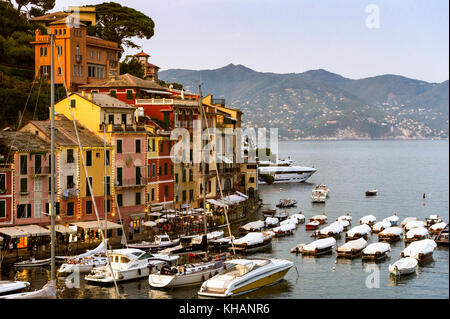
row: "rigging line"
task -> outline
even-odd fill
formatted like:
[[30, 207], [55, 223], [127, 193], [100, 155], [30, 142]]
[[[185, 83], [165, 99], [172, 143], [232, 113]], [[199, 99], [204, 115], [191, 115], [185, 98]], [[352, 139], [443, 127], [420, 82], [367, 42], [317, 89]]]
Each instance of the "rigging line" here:
[[[220, 177], [218, 172], [217, 163], [215, 157], [216, 156], [213, 156], [213, 160], [219, 187], [220, 194], [222, 203], [225, 207], [224, 208], [227, 225], [227, 229], [228, 229], [232, 246], [233, 253], [235, 256], [235, 253], [234, 240], [232, 235], [228, 217], [228, 205], [225, 205], [225, 203], [223, 199], [223, 191], [222, 189]], [[203, 115], [205, 119], [205, 122], [207, 130], [209, 137], [210, 137], [208, 122], [206, 117], [206, 113], [204, 109], [202, 101], [200, 104], [203, 109]], [[203, 149], [201, 152], [202, 152], [203, 155]], [[215, 152], [215, 147], [214, 150]]]
[[[96, 216], [98, 227], [102, 237], [102, 241], [105, 242], [105, 254], [107, 259], [107, 263], [109, 267], [114, 283], [116, 293], [119, 299], [120, 295], [118, 288], [114, 272], [111, 265], [110, 258], [108, 251], [108, 246], [105, 235], [101, 226], [97, 206], [94, 195], [91, 181], [90, 181], [88, 173], [84, 155], [82, 145], [79, 136], [78, 130], [75, 119], [73, 111], [71, 107], [69, 97], [69, 92], [66, 83], [64, 73], [62, 73], [63, 79], [64, 88], [66, 93], [67, 101], [68, 106], [70, 110], [78, 144], [83, 165], [87, 182], [90, 192], [90, 196], [92, 200], [93, 205]], [[59, 67], [63, 68], [62, 67], [58, 54], [57, 56]]]
[[114, 198], [116, 206], [119, 216], [119, 218], [122, 230], [122, 236], [125, 240], [125, 244], [127, 247], [127, 240], [125, 234], [125, 232], [123, 224], [123, 220], [122, 220], [120, 211], [117, 199], [117, 196], [114, 196]]

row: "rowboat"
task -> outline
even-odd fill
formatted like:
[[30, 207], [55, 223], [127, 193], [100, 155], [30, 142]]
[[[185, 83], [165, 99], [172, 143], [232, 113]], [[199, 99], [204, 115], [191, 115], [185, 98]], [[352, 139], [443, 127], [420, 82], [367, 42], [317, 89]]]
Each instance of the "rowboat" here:
[[433, 224], [429, 229], [430, 234], [437, 234], [441, 232], [447, 225], [445, 222], [441, 222], [439, 223]]
[[408, 231], [414, 228], [423, 227], [425, 226], [423, 221], [417, 220], [413, 221], [411, 221], [406, 224], [405, 226], [405, 230]]
[[398, 276], [407, 275], [411, 274], [415, 272], [418, 264], [418, 261], [414, 258], [408, 257], [404, 257], [406, 258], [402, 258], [391, 265], [389, 265], [389, 271], [391, 275]]
[[[251, 232], [247, 233], [244, 237], [237, 239], [233, 241], [234, 250], [241, 253], [246, 254], [254, 253], [268, 250], [272, 248], [272, 239], [275, 234], [271, 231], [263, 231], [261, 232]], [[229, 251], [233, 249], [233, 247], [229, 247]]]
[[416, 221], [419, 219], [416, 217], [407, 217], [402, 221], [401, 226], [404, 227], [405, 227], [408, 222], [412, 221]]
[[239, 228], [239, 232], [242, 233], [253, 232], [262, 230], [265, 226], [265, 222], [260, 220], [256, 221], [250, 222], [240, 227]]
[[382, 220], [382, 221], [375, 223], [372, 228], [372, 232], [377, 233], [382, 231], [387, 228], [391, 227], [391, 222], [387, 220]]
[[376, 196], [377, 194], [377, 190], [375, 189], [371, 190], [367, 190], [365, 193], [366, 196]]
[[317, 221], [321, 224], [323, 224], [327, 222], [327, 216], [324, 214], [319, 214], [321, 215], [316, 215], [310, 218], [310, 222]]
[[320, 224], [320, 222], [318, 221], [314, 221], [307, 223], [305, 226], [305, 230], [314, 230], [318, 229], [318, 228]]
[[36, 258], [30, 258], [32, 259], [28, 260], [17, 262], [13, 264], [16, 267], [35, 267], [44, 266], [50, 264], [51, 260], [51, 258], [39, 260], [34, 259]]
[[401, 254], [402, 257], [411, 257], [416, 259], [420, 262], [427, 260], [425, 259], [431, 258], [434, 250], [437, 245], [436, 244], [433, 240], [429, 239], [422, 239], [424, 240], [415, 241], [413, 242], [402, 251]]
[[265, 227], [267, 228], [271, 228], [275, 227], [279, 225], [279, 219], [274, 217], [267, 217], [265, 220]]
[[21, 290], [29, 286], [30, 284], [29, 282], [23, 281], [2, 281], [4, 280], [0, 281], [0, 295], [12, 292]]
[[391, 248], [389, 243], [385, 243], [379, 242], [377, 243], [373, 243], [369, 245], [363, 250], [362, 255], [362, 260], [365, 260], [380, 261], [386, 258], [389, 251], [390, 253], [391, 249]]
[[364, 225], [359, 225], [350, 229], [346, 234], [346, 238], [345, 239], [346, 241], [353, 240], [361, 238], [367, 239], [367, 238], [371, 231], [371, 229], [369, 225], [363, 224]]
[[402, 228], [398, 227], [390, 227], [383, 230], [383, 231], [378, 234], [378, 237], [379, 241], [392, 242], [398, 241], [402, 239], [403, 232]]
[[358, 257], [362, 254], [363, 249], [367, 246], [367, 241], [363, 238], [359, 238], [361, 239], [353, 240], [349, 241], [337, 248], [337, 253], [338, 257], [348, 258], [352, 259]]
[[318, 234], [319, 239], [324, 238], [331, 237], [335, 237], [339, 236], [341, 232], [343, 232], [344, 227], [343, 226], [340, 222], [335, 222], [323, 228], [318, 231], [317, 236]]
[[373, 226], [376, 221], [376, 217], [375, 216], [370, 214], [370, 215], [363, 216], [360, 220], [360, 225], [367, 224], [365, 225]]
[[306, 245], [304, 244], [300, 244], [295, 247], [291, 249], [291, 253], [300, 253], [303, 255], [307, 255], [318, 256], [323, 254], [330, 253], [332, 252], [332, 248], [336, 245], [336, 241], [333, 237], [329, 237], [327, 238], [319, 239], [311, 243]]
[[276, 237], [279, 237], [289, 235], [293, 233], [296, 227], [294, 223], [286, 223], [284, 224], [279, 226], [272, 229], [272, 230], [275, 234]]
[[405, 242], [408, 243], [414, 241], [416, 241], [429, 238], [429, 233], [427, 229], [423, 227], [417, 227], [408, 231], [405, 235]]

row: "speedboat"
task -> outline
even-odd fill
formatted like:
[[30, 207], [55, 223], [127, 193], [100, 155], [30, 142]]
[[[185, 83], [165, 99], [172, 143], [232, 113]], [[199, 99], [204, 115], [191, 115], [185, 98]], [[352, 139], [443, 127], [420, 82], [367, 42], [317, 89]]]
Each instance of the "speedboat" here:
[[274, 216], [276, 218], [280, 220], [280, 221], [284, 221], [285, 220], [289, 217], [289, 213], [285, 211], [281, 212], [277, 212]]
[[228, 264], [225, 264], [223, 260], [216, 261], [211, 261], [175, 267], [163, 266], [159, 272], [150, 274], [149, 277], [149, 285], [154, 288], [173, 288], [200, 285], [206, 280], [226, 270]]
[[314, 189], [316, 190], [313, 190], [311, 198], [313, 203], [325, 203], [326, 201], [326, 196], [322, 191], [318, 190]]
[[222, 231], [212, 231], [214, 232], [207, 233], [207, 239], [208, 241], [215, 240], [222, 238], [223, 238], [224, 234], [224, 232]]
[[21, 261], [14, 263], [14, 266], [17, 267], [35, 267], [44, 266], [50, 264], [51, 260], [51, 258], [39, 260], [34, 259], [36, 258], [32, 258], [29, 260]]
[[157, 235], [155, 236], [155, 240], [152, 242], [143, 241], [139, 243], [131, 244], [127, 244], [127, 248], [132, 248], [152, 251], [152, 252], [161, 250], [166, 248], [173, 247], [179, 244], [180, 240], [179, 238], [172, 240], [170, 238], [167, 234], [163, 235]]
[[29, 286], [30, 284], [29, 282], [23, 281], [2, 281], [4, 280], [0, 281], [0, 294], [4, 294], [12, 292], [21, 290]]
[[253, 259], [236, 259], [225, 261], [225, 265], [230, 263], [231, 267], [222, 273], [215, 276], [203, 283], [198, 293], [200, 296], [213, 297], [230, 297], [250, 292], [266, 286], [274, 284], [282, 280], [288, 271], [294, 264], [290, 260], [259, 258]]
[[[231, 243], [231, 239], [232, 239], [229, 235], [228, 237], [224, 237], [208, 241], [208, 245], [210, 250], [217, 251], [227, 250]], [[234, 236], [233, 239], [234, 241]]]
[[149, 276], [150, 272], [154, 269], [160, 269], [163, 265], [170, 264], [178, 260], [179, 256], [172, 256], [160, 254], [151, 254], [143, 250], [128, 248], [113, 250], [109, 253], [111, 262], [110, 263], [113, 272], [112, 274], [109, 265], [101, 267], [94, 268], [91, 273], [85, 276], [85, 280], [90, 283], [105, 284], [112, 284], [114, 281], [119, 282], [137, 279]]
[[267, 184], [267, 180], [263, 177], [268, 176], [273, 177], [273, 183], [299, 183], [304, 182], [312, 176], [317, 170], [317, 169], [311, 167], [291, 166], [263, 166], [258, 168], [258, 184]]
[[[272, 247], [272, 239], [275, 235], [275, 233], [271, 231], [264, 231], [260, 232], [250, 232], [243, 237], [233, 241], [234, 250], [241, 253], [245, 254], [254, 253], [267, 250]], [[233, 250], [233, 247], [229, 247], [229, 250]]]
[[348, 258], [352, 259], [361, 255], [363, 250], [367, 245], [367, 241], [363, 238], [359, 238], [361, 239], [353, 240], [349, 241], [337, 248], [337, 256], [340, 257]]
[[276, 212], [276, 210], [265, 210], [267, 211], [262, 211], [263, 216], [268, 217], [273, 216]]
[[302, 213], [298, 213], [291, 215], [290, 218], [294, 218], [298, 220], [298, 223], [304, 223], [305, 221], [305, 215]]
[[402, 258], [391, 265], [389, 265], [389, 271], [392, 275], [397, 276], [406, 275], [414, 273], [418, 264], [418, 261], [414, 258], [408, 257], [404, 257], [406, 258]]

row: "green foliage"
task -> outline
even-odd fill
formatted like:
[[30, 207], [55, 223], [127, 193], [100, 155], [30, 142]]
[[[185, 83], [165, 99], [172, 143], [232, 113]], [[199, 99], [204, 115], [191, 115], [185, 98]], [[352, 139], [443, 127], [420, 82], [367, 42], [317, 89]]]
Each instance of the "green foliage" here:
[[96, 11], [97, 25], [94, 27], [88, 28], [88, 34], [96, 36], [106, 40], [112, 41], [124, 46], [134, 48], [138, 48], [139, 46], [131, 41], [133, 37], [149, 39], [154, 35], [154, 23], [152, 19], [144, 14], [131, 8], [123, 6], [117, 3], [112, 2], [106, 3], [107, 2], [95, 5]]
[[120, 74], [123, 74], [128, 73], [132, 75], [136, 76], [140, 78], [144, 78], [145, 73], [143, 64], [135, 57], [133, 56], [128, 56], [124, 61], [120, 63]]
[[[55, 4], [55, 0], [15, 0], [16, 5], [17, 5], [16, 9], [18, 12], [23, 11], [27, 11], [30, 15], [31, 16], [39, 16], [43, 15], [48, 11], [54, 8]], [[9, 0], [10, 5], [13, 6], [12, 1], [13, 0]]]
[[166, 82], [162, 80], [158, 80], [158, 84], [165, 87], [170, 87], [171, 84], [173, 88], [177, 90], [181, 90], [183, 89], [183, 85], [179, 83], [175, 82]]
[[271, 183], [272, 185], [275, 179], [272, 175], [266, 174], [260, 174], [260, 175], [265, 182], [270, 185]]

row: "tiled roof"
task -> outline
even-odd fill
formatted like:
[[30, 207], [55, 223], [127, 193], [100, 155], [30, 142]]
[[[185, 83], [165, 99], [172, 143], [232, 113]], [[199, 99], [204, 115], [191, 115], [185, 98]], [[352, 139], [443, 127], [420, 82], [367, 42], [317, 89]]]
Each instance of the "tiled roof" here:
[[0, 140], [8, 146], [14, 151], [50, 151], [50, 143], [49, 143], [35, 135], [29, 132], [13, 131], [7, 131], [5, 132], [0, 132]]
[[145, 53], [142, 51], [140, 53], [133, 55], [136, 56], [151, 56], [149, 54]]
[[36, 17], [31, 18], [28, 20], [37, 22], [48, 21], [54, 21], [59, 20], [68, 16], [69, 14], [69, 13], [61, 11], [56, 12], [52, 13], [51, 13]]
[[92, 89], [99, 88], [129, 88], [152, 89], [161, 90], [166, 91], [167, 89], [152, 81], [142, 79], [127, 73], [119, 76], [115, 78], [111, 78], [104, 81], [80, 86], [81, 89], [86, 88], [94, 88]]
[[88, 97], [88, 95], [83, 96], [82, 94], [78, 93], [74, 93], [84, 98], [89, 100], [95, 104], [101, 107], [117, 108], [130, 109], [136, 110], [134, 109], [136, 108], [116, 98], [110, 96], [110, 95], [98, 93], [91, 93], [91, 98]]

